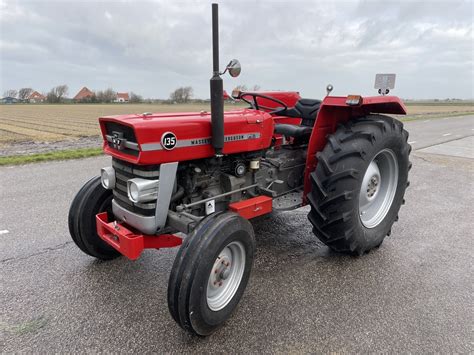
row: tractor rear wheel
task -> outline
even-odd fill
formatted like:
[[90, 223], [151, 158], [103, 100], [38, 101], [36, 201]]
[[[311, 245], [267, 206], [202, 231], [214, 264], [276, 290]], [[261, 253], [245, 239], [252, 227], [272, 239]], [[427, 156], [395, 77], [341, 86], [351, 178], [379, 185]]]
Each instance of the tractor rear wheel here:
[[317, 153], [318, 165], [311, 175], [312, 191], [307, 195], [311, 210], [308, 217], [313, 226], [313, 231], [320, 240], [335, 251], [355, 255], [360, 255], [381, 244], [386, 235], [390, 235], [392, 225], [398, 218], [398, 212], [404, 201], [403, 197], [408, 184], [408, 172], [411, 167], [409, 156], [412, 147], [407, 143], [408, 133], [403, 127], [402, 123], [390, 117], [379, 115], [371, 115], [348, 122], [327, 138], [328, 142], [323, 150]]
[[70, 234], [76, 245], [85, 253], [96, 258], [103, 260], [108, 260], [113, 259], [121, 255], [121, 254], [103, 241], [98, 235], [96, 229], [96, 214], [103, 212], [108, 212], [112, 217], [111, 203], [113, 196], [111, 190], [106, 190], [101, 184], [100, 177], [94, 177], [82, 186], [74, 198], [69, 211], [68, 222]]
[[218, 328], [231, 316], [242, 296], [249, 279], [254, 257], [255, 243], [253, 227], [248, 221], [235, 213], [225, 212], [211, 215], [205, 218], [186, 239], [177, 254], [171, 273], [168, 286], [168, 307], [173, 318], [182, 328], [194, 334], [205, 336], [210, 334]]

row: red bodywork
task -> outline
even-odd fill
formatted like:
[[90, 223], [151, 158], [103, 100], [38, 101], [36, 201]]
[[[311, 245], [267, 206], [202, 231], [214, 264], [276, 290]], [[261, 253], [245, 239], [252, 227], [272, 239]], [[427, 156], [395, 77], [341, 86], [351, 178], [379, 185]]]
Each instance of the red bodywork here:
[[[201, 113], [135, 114], [103, 117], [99, 119], [104, 140], [104, 149], [105, 153], [134, 164], [141, 165], [159, 164], [168, 162], [201, 159], [211, 157], [215, 154], [210, 143], [211, 133], [211, 123], [210, 112]], [[326, 143], [326, 135], [335, 131], [338, 123], [346, 121], [351, 118], [365, 115], [372, 113], [406, 114], [406, 109], [399, 98], [391, 96], [379, 96], [377, 97], [364, 97], [360, 105], [352, 106], [346, 104], [346, 97], [327, 97], [323, 100], [309, 144], [307, 170], [312, 171], [315, 167], [314, 156], [316, 152], [322, 149]], [[245, 109], [226, 111], [224, 119], [225, 123], [224, 134], [231, 137], [224, 145], [224, 154], [232, 154], [266, 149], [270, 147], [274, 133], [274, 123], [286, 123], [299, 124], [300, 120], [283, 116], [272, 116], [263, 110]], [[133, 156], [109, 147], [105, 139], [105, 122], [115, 122], [133, 128], [140, 150], [138, 156]], [[161, 136], [171, 129], [179, 141], [196, 141], [207, 143], [194, 146], [178, 147], [170, 151], [160, 148], [160, 142]], [[295, 104], [299, 97], [299, 93], [293, 92], [286, 93], [282, 92], [262, 92], [266, 95], [273, 95], [291, 107]], [[232, 140], [235, 136], [252, 133], [258, 134], [258, 138], [246, 140]], [[259, 99], [259, 103], [268, 107], [275, 108], [279, 105], [269, 100]], [[145, 151], [147, 145], [157, 148]]]
[[325, 146], [327, 142], [327, 136], [336, 131], [337, 125], [340, 123], [346, 122], [350, 119], [365, 116], [371, 113], [397, 114], [406, 115], [406, 109], [403, 103], [398, 97], [392, 96], [385, 96], [367, 97], [361, 98], [361, 103], [356, 106], [351, 106], [346, 103], [348, 97], [331, 97], [327, 96], [323, 101], [320, 108], [315, 125], [312, 132], [308, 146], [307, 158], [305, 171], [304, 188], [304, 201], [311, 188], [310, 173], [315, 169], [317, 164], [316, 153], [322, 150]]
[[[209, 112], [201, 113], [182, 113], [142, 115], [138, 114], [103, 117], [99, 119], [104, 139], [104, 152], [125, 161], [139, 165], [159, 164], [169, 162], [192, 160], [207, 158], [214, 156], [214, 151], [210, 143], [211, 133], [211, 117]], [[255, 133], [259, 134], [259, 138], [247, 140], [230, 140], [224, 144], [223, 154], [232, 154], [265, 149], [270, 146], [274, 129], [274, 125], [271, 115], [265, 112], [251, 109], [242, 109], [225, 113], [225, 125], [224, 132], [225, 136], [232, 136]], [[105, 139], [105, 122], [115, 122], [133, 128], [140, 150], [138, 157], [130, 155], [109, 147]], [[198, 144], [194, 146], [178, 147], [170, 151], [160, 148], [161, 136], [167, 131], [171, 131], [176, 135], [178, 142], [187, 141], [196, 141], [200, 143], [207, 139], [208, 144]], [[143, 151], [143, 145], [154, 145], [158, 150]]]
[[[143, 115], [138, 114], [102, 117], [100, 122], [104, 140], [104, 152], [124, 161], [140, 165], [146, 165], [209, 158], [214, 156], [214, 151], [210, 143], [211, 131], [211, 117], [208, 112], [196, 113], [151, 114]], [[399, 98], [391, 96], [381, 96], [360, 98], [358, 105], [347, 105], [347, 97], [328, 97], [323, 100], [309, 141], [304, 179], [304, 189], [302, 205], [306, 204], [306, 196], [311, 190], [310, 174], [317, 166], [316, 154], [325, 147], [328, 135], [334, 132], [339, 124], [373, 113], [406, 114], [406, 108]], [[231, 154], [268, 149], [274, 141], [277, 146], [283, 138], [274, 134], [274, 123], [300, 124], [301, 119], [282, 116], [273, 116], [266, 110], [241, 109], [225, 112], [224, 120], [224, 135], [232, 137], [224, 144], [223, 154]], [[181, 245], [181, 238], [172, 235], [149, 236], [134, 232], [120, 223], [108, 223], [106, 212], [96, 216], [98, 234], [107, 243], [131, 259], [137, 259], [144, 248], [163, 248]], [[138, 156], [133, 156], [108, 146], [106, 139], [105, 122], [115, 122], [132, 128], [139, 146]], [[257, 197], [231, 204], [228, 208], [248, 219], [272, 212], [271, 198], [266, 196]], [[171, 130], [180, 142], [198, 141], [198, 145], [177, 147], [170, 151], [160, 148], [161, 135]], [[290, 107], [294, 106], [300, 97], [297, 92], [262, 92], [262, 94], [275, 97]], [[280, 105], [267, 99], [259, 99], [258, 103], [269, 108], [276, 108]], [[233, 139], [246, 134], [257, 134], [251, 140]], [[145, 150], [146, 146], [157, 149]]]
[[[123, 223], [115, 221], [108, 222], [108, 212], [103, 212], [96, 215], [96, 227], [98, 235], [102, 240], [128, 258], [132, 260], [138, 259], [144, 249], [155, 249], [170, 248], [178, 246], [182, 244], [182, 238], [172, 234], [150, 235], [145, 235], [131, 229]], [[272, 198], [265, 196], [258, 196], [256, 197], [241, 201], [229, 205], [229, 210], [239, 214], [243, 217], [249, 219], [272, 212]]]
[[157, 236], [142, 235], [131, 230], [122, 223], [114, 222], [108, 222], [108, 217], [107, 212], [96, 214], [96, 220], [97, 232], [101, 239], [118, 251], [123, 255], [132, 260], [136, 260], [144, 249], [156, 249], [176, 247], [182, 244], [182, 238], [171, 234], [164, 234]]

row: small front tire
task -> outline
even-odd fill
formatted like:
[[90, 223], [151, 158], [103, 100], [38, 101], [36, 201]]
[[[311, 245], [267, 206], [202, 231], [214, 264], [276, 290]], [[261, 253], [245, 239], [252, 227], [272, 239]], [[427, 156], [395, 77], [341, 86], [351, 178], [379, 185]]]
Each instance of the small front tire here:
[[226, 212], [211, 215], [205, 218], [187, 238], [181, 247], [176, 257], [170, 277], [168, 288], [168, 306], [173, 319], [184, 329], [194, 334], [206, 336], [218, 329], [231, 315], [240, 301], [249, 279], [254, 257], [255, 247], [254, 231], [250, 223], [245, 219], [234, 213]]
[[111, 190], [106, 190], [101, 184], [100, 177], [95, 177], [90, 180], [79, 190], [70, 206], [68, 221], [70, 234], [74, 242], [83, 252], [100, 260], [110, 260], [122, 255], [106, 243], [98, 236], [96, 228], [96, 214], [103, 212], [108, 212], [112, 217], [111, 203], [113, 196]]

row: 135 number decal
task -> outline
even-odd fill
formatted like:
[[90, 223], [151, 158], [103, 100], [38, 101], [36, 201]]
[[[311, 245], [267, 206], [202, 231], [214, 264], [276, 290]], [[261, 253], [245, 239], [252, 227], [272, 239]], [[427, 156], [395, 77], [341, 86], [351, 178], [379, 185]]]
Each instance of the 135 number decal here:
[[161, 141], [161, 145], [162, 145], [164, 149], [169, 150], [174, 149], [177, 143], [177, 139], [174, 133], [170, 132], [165, 132], [162, 136]]

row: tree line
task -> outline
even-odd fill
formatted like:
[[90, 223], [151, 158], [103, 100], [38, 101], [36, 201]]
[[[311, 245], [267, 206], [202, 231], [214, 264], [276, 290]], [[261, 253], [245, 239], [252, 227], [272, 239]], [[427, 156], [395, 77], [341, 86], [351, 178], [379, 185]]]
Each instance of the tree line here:
[[[92, 95], [83, 98], [78, 102], [87, 103], [110, 103], [115, 101], [118, 93], [111, 88], [104, 90], [95, 91]], [[69, 93], [69, 89], [67, 85], [64, 84], [53, 87], [47, 94], [44, 94], [47, 103], [62, 103], [66, 101]], [[194, 89], [190, 86], [176, 88], [170, 95], [169, 100], [175, 103], [188, 103], [194, 97]], [[22, 88], [18, 90], [11, 89], [4, 92], [4, 97], [11, 97], [25, 102], [33, 92], [33, 88]], [[143, 97], [133, 92], [129, 93], [129, 102], [134, 103], [139, 103], [144, 101]], [[248, 90], [246, 85], [238, 85], [235, 89], [242, 91], [246, 91]], [[249, 90], [256, 91], [260, 90], [260, 85], [255, 85]]]
[[[109, 88], [105, 90], [101, 90], [93, 92], [93, 95], [82, 98], [77, 102], [86, 103], [110, 103], [114, 102], [117, 98], [117, 92], [112, 89], [113, 88]], [[129, 92], [129, 103], [140, 103], [144, 101], [142, 96], [137, 94], [133, 92]]]
[[[189, 102], [192, 98], [194, 93], [193, 92], [193, 88], [189, 86], [185, 86], [187, 87], [180, 87], [176, 89], [172, 92], [171, 91], [169, 99], [171, 102], [178, 103], [185, 103]], [[233, 90], [247, 91], [249, 90], [246, 85], [239, 85]], [[250, 89], [250, 91], [258, 91], [260, 90], [260, 86], [258, 85], [253, 85]]]
[[[50, 90], [47, 94], [42, 95], [46, 97], [46, 101], [50, 103], [58, 103], [63, 102], [65, 98], [68, 94], [68, 85], [58, 85]], [[25, 87], [27, 88], [22, 88], [18, 90], [14, 89], [10, 89], [4, 92], [4, 97], [9, 97], [23, 101], [26, 101], [34, 91], [32, 88]]]
[[[80, 102], [91, 103], [110, 103], [115, 101], [117, 97], [117, 92], [110, 88], [94, 92], [90, 95], [78, 101]], [[49, 103], [63, 103], [71, 99], [66, 99], [69, 93], [69, 89], [67, 85], [64, 84], [53, 87], [48, 93], [42, 95], [45, 97], [45, 101]], [[4, 97], [9, 97], [23, 101], [27, 101], [30, 96], [34, 91], [32, 88], [22, 88], [18, 90], [14, 89], [5, 90]], [[144, 102], [142, 96], [130, 91], [129, 96], [129, 102], [136, 103]]]

